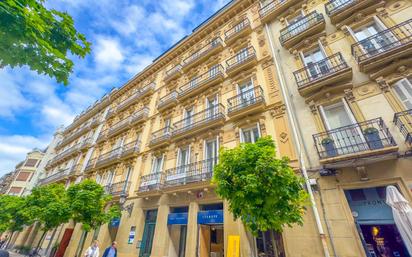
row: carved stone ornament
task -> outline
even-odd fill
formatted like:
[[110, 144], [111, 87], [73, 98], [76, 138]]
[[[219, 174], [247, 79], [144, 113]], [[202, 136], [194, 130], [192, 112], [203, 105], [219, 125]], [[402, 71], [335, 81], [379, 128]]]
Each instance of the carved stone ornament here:
[[382, 91], [383, 92], [389, 92], [389, 85], [383, 77], [380, 77], [376, 79], [376, 83], [377, 82], [379, 87]]
[[308, 103], [310, 109], [313, 114], [317, 114], [318, 113], [318, 109], [316, 104], [313, 100]]
[[346, 100], [350, 101], [348, 102], [353, 102], [355, 101], [355, 97], [353, 93], [352, 89], [345, 89], [344, 92]]
[[270, 114], [273, 116], [271, 117], [276, 117], [283, 116], [285, 114], [286, 110], [286, 106], [283, 104], [279, 105], [278, 105], [273, 108], [270, 112]]

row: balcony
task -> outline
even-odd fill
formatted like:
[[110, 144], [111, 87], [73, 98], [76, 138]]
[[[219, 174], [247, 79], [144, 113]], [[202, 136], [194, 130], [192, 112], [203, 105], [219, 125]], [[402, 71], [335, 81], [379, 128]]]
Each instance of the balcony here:
[[149, 143], [149, 147], [153, 148], [168, 145], [171, 138], [171, 131], [172, 131], [171, 127], [166, 127], [152, 133], [151, 135], [151, 139]]
[[95, 119], [87, 122], [82, 126], [68, 135], [64, 137], [64, 139], [59, 143], [58, 148], [61, 148], [71, 142], [75, 140], [84, 134], [91, 130], [93, 124], [96, 122]]
[[128, 117], [121, 120], [109, 127], [107, 134], [107, 137], [111, 137], [116, 135], [128, 129], [129, 121], [129, 117]]
[[102, 154], [97, 158], [96, 163], [94, 168], [102, 168], [116, 163], [120, 161], [120, 157], [122, 150], [120, 147], [106, 153]]
[[312, 93], [320, 91], [322, 87], [331, 85], [333, 86], [340, 82], [350, 80], [352, 77], [352, 69], [347, 65], [340, 52], [335, 54], [315, 63], [311, 63], [303, 68], [299, 70], [294, 72], [294, 76], [298, 87], [299, 92], [302, 96], [306, 96]]
[[59, 171], [44, 178], [39, 181], [39, 185], [44, 185], [54, 183], [67, 178], [67, 177], [69, 173], [69, 168], [63, 168], [65, 169], [60, 169]]
[[100, 124], [101, 117], [100, 115], [98, 116], [93, 118], [90, 123], [90, 127], [93, 128]]
[[267, 23], [273, 20], [282, 13], [297, 3], [298, 3], [302, 0], [273, 0], [264, 6], [259, 10], [259, 14], [262, 22]]
[[52, 163], [54, 163], [71, 158], [74, 155], [78, 153], [82, 144], [82, 142], [80, 142], [75, 145], [68, 148], [62, 152], [58, 154], [52, 159]]
[[168, 82], [181, 76], [182, 72], [182, 66], [179, 64], [167, 71], [166, 72], [164, 79], [165, 82]]
[[121, 158], [124, 159], [132, 157], [135, 157], [140, 151], [140, 145], [141, 145], [139, 140], [138, 140], [131, 142], [127, 144], [126, 144], [122, 147]]
[[289, 49], [298, 43], [303, 41], [306, 37], [315, 35], [315, 34], [320, 32], [325, 29], [325, 20], [323, 14], [314, 11], [294, 23], [291, 24], [280, 31], [280, 37], [279, 39], [283, 47]]
[[175, 168], [170, 169], [165, 171], [164, 187], [165, 189], [175, 187], [184, 186], [190, 184], [203, 182], [203, 184], [207, 183], [208, 184], [213, 175], [213, 169], [217, 162], [217, 158], [214, 158], [206, 160], [197, 162], [186, 165], [179, 166]]
[[394, 116], [394, 122], [397, 127], [398, 127], [405, 138], [405, 142], [412, 146], [412, 109], [409, 110], [397, 113]]
[[155, 173], [142, 176], [139, 188], [139, 193], [146, 193], [155, 191], [159, 192], [162, 186], [162, 172], [157, 172], [159, 173]]
[[233, 26], [232, 28], [225, 32], [225, 41], [226, 45], [229, 45], [235, 42], [236, 40], [249, 34], [253, 31], [252, 30], [249, 19], [245, 18], [247, 19], [245, 19], [239, 23]]
[[227, 67], [226, 66], [226, 71], [227, 75], [232, 76], [236, 75], [237, 74], [242, 71], [246, 70], [256, 65], [257, 63], [257, 58], [255, 50], [253, 47], [249, 47], [239, 51], [237, 54], [226, 61]]
[[369, 72], [380, 67], [402, 58], [411, 56], [412, 52], [412, 19], [380, 32], [376, 34], [352, 45], [352, 54], [359, 65], [361, 72]]
[[85, 172], [88, 171], [92, 170], [95, 166], [97, 158], [92, 158], [94, 159], [89, 159], [85, 168]]
[[210, 88], [223, 81], [224, 75], [224, 71], [223, 66], [220, 65], [215, 68], [213, 68], [207, 72], [206, 72], [191, 80], [190, 82], [183, 86], [179, 88], [178, 93], [178, 98], [180, 101], [188, 98], [195, 95], [199, 94], [199, 92], [203, 91], [206, 89]]
[[212, 128], [223, 125], [225, 120], [224, 109], [223, 105], [220, 104], [206, 109], [193, 115], [179, 121], [174, 124], [174, 128], [172, 131], [172, 139], [176, 140], [181, 138], [190, 136], [196, 133], [199, 133]]
[[260, 86], [257, 86], [228, 99], [228, 116], [231, 118], [240, 118], [254, 113], [263, 111], [265, 106], [265, 101], [264, 97], [263, 90]]
[[104, 191], [105, 189], [106, 194], [110, 194], [113, 196], [119, 196], [123, 194], [127, 195], [129, 191], [131, 183], [129, 182], [131, 181], [124, 181], [120, 182], [109, 185], [104, 186]]
[[376, 119], [370, 120], [338, 128], [314, 135], [313, 136], [316, 148], [322, 164], [327, 164], [331, 167], [336, 167], [348, 165], [352, 165], [356, 162], [361, 163], [368, 161], [373, 161], [373, 159], [380, 160], [385, 159], [385, 157], [391, 157], [392, 154], [396, 153], [398, 149], [397, 145], [381, 117]]
[[106, 119], [108, 119], [114, 116], [116, 112], [117, 109], [116, 108], [112, 108], [110, 109], [109, 109], [106, 115]]
[[130, 126], [134, 126], [146, 121], [149, 115], [149, 108], [145, 107], [140, 110], [136, 111], [130, 118]]
[[156, 85], [154, 82], [152, 83], [151, 83], [145, 86], [140, 89], [140, 97], [145, 97], [154, 93]]
[[102, 130], [99, 134], [96, 140], [96, 143], [100, 143], [102, 141], [106, 139], [107, 133], [109, 130], [110, 129], [104, 129], [106, 130]]
[[217, 53], [223, 49], [223, 46], [221, 38], [216, 38], [196, 52], [184, 60], [182, 68], [183, 70], [187, 70], [201, 62], [205, 60], [212, 55]]
[[178, 93], [175, 91], [173, 91], [171, 92], [165, 96], [159, 99], [157, 106], [158, 111], [163, 111], [167, 109], [171, 108], [177, 105], [177, 99]]
[[130, 97], [129, 97], [118, 105], [116, 108], [116, 111], [119, 112], [125, 109], [134, 103], [135, 103], [135, 101], [141, 97], [141, 92], [139, 90], [135, 90], [131, 95]]
[[80, 175], [81, 170], [82, 166], [81, 164], [75, 164], [77, 165], [73, 165], [69, 170], [69, 172], [68, 176], [76, 176]]
[[326, 14], [330, 17], [331, 21], [332, 24], [336, 24], [344, 20], [360, 10], [363, 10], [370, 6], [374, 4], [379, 3], [379, 1], [373, 0], [330, 0], [329, 2], [325, 4], [325, 6]]
[[93, 139], [92, 138], [88, 138], [82, 141], [80, 146], [79, 149], [81, 151], [87, 150], [87, 149], [91, 147], [93, 143]]

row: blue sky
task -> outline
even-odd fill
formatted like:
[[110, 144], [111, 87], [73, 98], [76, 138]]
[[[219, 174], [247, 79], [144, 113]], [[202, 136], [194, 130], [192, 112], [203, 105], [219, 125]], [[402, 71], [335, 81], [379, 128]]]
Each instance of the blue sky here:
[[144, 0], [99, 0], [95, 1], [87, 0], [62, 0], [58, 1], [47, 1], [46, 6], [68, 12], [74, 18], [76, 28], [86, 35], [87, 39], [92, 42], [92, 52], [84, 59], [75, 59], [75, 69], [70, 78], [70, 83], [67, 87], [57, 83], [51, 78], [39, 75], [24, 67], [13, 69], [8, 68], [0, 69], [0, 148], [0, 175], [10, 171], [21, 160], [25, 158], [25, 154], [35, 147], [44, 148], [49, 143], [54, 132], [60, 125], [68, 125], [75, 116], [114, 87], [119, 87], [146, 66], [154, 59], [179, 40], [217, 10], [226, 4], [230, 0], [158, 0], [154, 1]]

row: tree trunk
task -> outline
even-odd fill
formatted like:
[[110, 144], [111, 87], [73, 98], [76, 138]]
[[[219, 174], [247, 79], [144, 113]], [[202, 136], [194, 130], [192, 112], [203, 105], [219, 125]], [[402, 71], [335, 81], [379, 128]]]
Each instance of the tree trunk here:
[[50, 250], [50, 248], [52, 244], [58, 228], [57, 226], [53, 231], [52, 235], [49, 242], [45, 252], [46, 257], [47, 256]]
[[81, 256], [85, 243], [85, 242], [87, 238], [88, 232], [83, 230], [80, 242], [79, 243], [78, 249], [77, 249], [76, 253], [76, 257], [81, 257], [82, 255]]
[[49, 232], [45, 230], [44, 232], [43, 230], [43, 233], [39, 241], [35, 250], [37, 252], [38, 252], [40, 247], [41, 247], [43, 241], [46, 235], [47, 232]]
[[12, 233], [9, 237], [5, 246], [4, 249], [8, 249], [9, 248], [9, 244], [10, 244], [15, 232], [16, 231], [12, 231]]

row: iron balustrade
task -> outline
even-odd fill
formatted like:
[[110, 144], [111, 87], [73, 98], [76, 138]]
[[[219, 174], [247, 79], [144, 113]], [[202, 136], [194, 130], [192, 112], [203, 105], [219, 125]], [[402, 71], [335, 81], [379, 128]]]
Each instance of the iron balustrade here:
[[39, 184], [43, 185], [47, 184], [60, 180], [62, 178], [63, 178], [68, 175], [69, 171], [69, 168], [65, 168], [63, 169], [59, 169], [59, 171], [50, 175], [45, 178], [43, 178], [40, 182], [39, 180]]
[[296, 36], [310, 28], [324, 21], [324, 19], [323, 14], [314, 11], [309, 14], [303, 17], [299, 20], [291, 24], [284, 28], [280, 31], [280, 41], [282, 44], [286, 41]]
[[137, 99], [142, 95], [140, 94], [142, 94], [140, 90], [134, 90], [136, 91], [132, 93], [131, 96], [130, 96], [119, 104], [116, 108], [117, 111], [120, 111], [124, 109], [130, 105]]
[[213, 167], [217, 164], [218, 158], [212, 158], [206, 160], [193, 163], [166, 170], [165, 174], [164, 183], [164, 187], [170, 187], [183, 185], [191, 183], [206, 181], [211, 179], [213, 175]]
[[197, 60], [203, 56], [207, 54], [212, 50], [220, 46], [222, 46], [222, 41], [220, 37], [217, 37], [197, 51], [183, 61], [184, 65], [188, 65], [188, 64], [192, 63]]
[[161, 108], [168, 105], [169, 104], [173, 102], [176, 102], [177, 100], [178, 93], [175, 91], [173, 91], [171, 92], [165, 96], [159, 99], [158, 106], [158, 108]]
[[106, 118], [109, 118], [113, 116], [116, 112], [116, 108], [113, 108], [109, 109], [106, 115]]
[[169, 126], [167, 126], [163, 128], [152, 133], [150, 143], [150, 145], [158, 144], [156, 143], [160, 142], [165, 141], [169, 139], [170, 139], [172, 130], [173, 129]]
[[180, 87], [178, 92], [179, 96], [185, 95], [186, 94], [200, 87], [206, 83], [221, 76], [223, 76], [224, 69], [222, 65], [219, 65], [213, 68], [212, 68], [208, 71], [192, 79], [191, 81], [184, 85]]
[[122, 151], [122, 149], [123, 148], [119, 147], [115, 149], [100, 155], [97, 159], [96, 163], [96, 167], [97, 166], [103, 163], [119, 158], [120, 155]]
[[152, 173], [147, 175], [141, 176], [141, 180], [139, 188], [139, 192], [145, 192], [155, 190], [160, 190], [160, 189], [162, 185], [162, 181], [163, 173], [161, 172], [157, 172], [159, 173]]
[[175, 75], [180, 73], [182, 68], [182, 65], [179, 64], [169, 70], [167, 71], [166, 72], [166, 79], [170, 77], [176, 76]]
[[93, 138], [88, 138], [84, 140], [81, 145], [81, 149], [83, 149], [89, 147], [93, 144]]
[[118, 196], [122, 194], [127, 194], [130, 188], [131, 182], [129, 181], [121, 181], [123, 182], [112, 183], [114, 184], [106, 185], [104, 188], [106, 193], [114, 196]]
[[140, 140], [135, 140], [135, 141], [128, 143], [122, 146], [122, 156], [128, 155], [134, 153], [139, 152], [140, 148]]
[[299, 70], [293, 73], [299, 89], [314, 81], [321, 80], [326, 77], [333, 74], [348, 68], [348, 66], [340, 52], [328, 57], [322, 60], [315, 63], [311, 63]]
[[344, 9], [348, 8], [348, 7], [365, 0], [332, 0], [325, 4], [325, 10], [328, 16], [334, 15], [335, 14], [343, 10]]
[[221, 103], [217, 105], [213, 106], [202, 111], [185, 118], [175, 123], [174, 124], [174, 128], [172, 131], [172, 135], [175, 135], [180, 134], [200, 126], [209, 122], [224, 118], [224, 107]]
[[81, 164], [78, 164], [74, 165], [70, 168], [69, 175], [75, 175], [79, 174], [82, 166]]
[[273, 0], [264, 6], [260, 8], [259, 13], [259, 14], [261, 18], [266, 16], [274, 10], [276, 9], [280, 6], [284, 4], [290, 0]]
[[249, 48], [245, 48], [239, 51], [237, 54], [226, 61], [227, 66], [227, 70], [230, 70], [254, 58], [256, 58], [256, 53], [254, 48], [252, 47], [247, 47]]
[[239, 23], [233, 26], [232, 28], [225, 32], [225, 40], [227, 40], [231, 38], [248, 27], [250, 27], [250, 23], [249, 19], [245, 18], [247, 19], [245, 19]]
[[108, 135], [110, 135], [117, 132], [118, 131], [128, 125], [130, 120], [129, 121], [129, 117], [127, 118], [126, 118], [117, 122], [111, 126], [110, 127], [108, 133]]
[[358, 63], [377, 56], [381, 54], [395, 49], [406, 45], [411, 42], [412, 38], [412, 18], [406, 21], [392, 27], [388, 29], [381, 31], [376, 34], [358, 42], [352, 45], [351, 48], [352, 54]]
[[106, 130], [102, 130], [99, 134], [97, 138], [97, 141], [100, 141], [106, 137], [107, 133], [109, 130], [110, 129], [104, 129]]
[[94, 168], [95, 164], [96, 164], [97, 158], [91, 158], [93, 159], [89, 159], [85, 168], [85, 170], [89, 170], [93, 168]]
[[77, 152], [81, 146], [82, 144], [82, 142], [80, 142], [76, 144], [70, 147], [69, 147], [65, 150], [55, 156], [52, 161], [55, 162], [59, 161], [59, 160], [63, 159], [68, 156], [72, 155], [72, 154]]
[[145, 107], [141, 109], [132, 114], [132, 116], [130, 118], [130, 124], [132, 125], [138, 122], [143, 120], [144, 118], [148, 117], [149, 113], [149, 108], [147, 107]]
[[152, 83], [151, 83], [147, 85], [146, 85], [140, 89], [140, 94], [143, 95], [144, 95], [149, 92], [155, 89], [156, 85], [153, 81]]
[[229, 115], [230, 113], [238, 111], [253, 105], [255, 104], [264, 102], [264, 98], [262, 86], [258, 86], [253, 88], [246, 91], [242, 92], [235, 96], [228, 99], [228, 111]]
[[313, 135], [314, 142], [320, 158], [323, 159], [359, 153], [372, 150], [376, 150], [396, 146], [396, 143], [381, 117], [374, 119], [326, 131], [327, 132], [320, 133]]
[[399, 128], [404, 137], [406, 142], [412, 145], [412, 109], [396, 113], [394, 116], [394, 121], [395, 125]]

